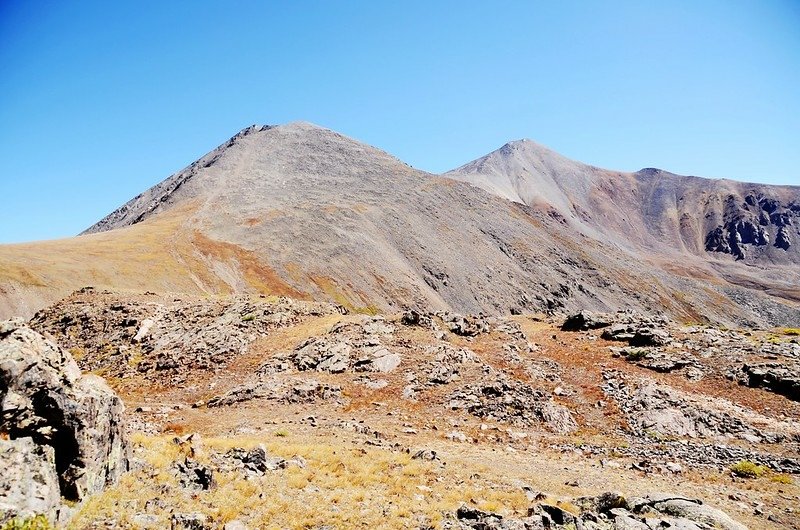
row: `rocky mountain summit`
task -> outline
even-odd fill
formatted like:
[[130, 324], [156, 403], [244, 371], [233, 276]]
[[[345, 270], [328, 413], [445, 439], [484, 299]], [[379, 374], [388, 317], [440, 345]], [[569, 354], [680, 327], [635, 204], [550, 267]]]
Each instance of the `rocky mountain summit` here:
[[632, 309], [639, 312], [661, 311], [676, 320], [752, 326], [795, 325], [800, 321], [800, 251], [797, 216], [800, 187], [749, 184], [679, 176], [655, 169], [626, 174], [574, 162], [530, 141], [518, 141], [440, 177], [413, 168], [382, 151], [326, 129], [303, 122], [276, 126], [250, 126], [194, 163], [126, 203], [75, 239], [0, 247], [0, 315], [29, 315], [83, 286], [211, 296], [264, 294], [335, 303], [351, 309], [394, 312], [408, 307], [499, 315], [522, 312]]

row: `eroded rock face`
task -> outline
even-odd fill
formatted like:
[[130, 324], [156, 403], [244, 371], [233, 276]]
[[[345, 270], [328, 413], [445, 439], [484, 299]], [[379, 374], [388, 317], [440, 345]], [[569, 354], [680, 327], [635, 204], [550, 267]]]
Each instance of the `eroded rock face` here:
[[747, 247], [765, 247], [771, 244], [786, 251], [792, 246], [790, 231], [798, 221], [798, 210], [795, 204], [783, 204], [776, 199], [754, 194], [746, 195], [744, 204], [737, 204], [732, 196], [728, 198], [722, 223], [708, 232], [705, 239], [705, 251], [729, 254], [738, 260], [747, 259]]
[[800, 364], [796, 363], [785, 364], [773, 362], [774, 363], [747, 364], [743, 365], [741, 372], [742, 372], [741, 382], [751, 387], [763, 388], [770, 391], [784, 395], [790, 399], [796, 401], [800, 401]]
[[108, 484], [115, 482], [128, 468], [128, 456], [123, 424], [123, 404], [117, 395], [97, 376], [82, 374], [69, 352], [27, 327], [20, 319], [0, 323], [0, 431], [13, 441], [29, 437], [35, 445], [48, 447], [52, 450], [55, 471], [58, 475], [60, 495], [68, 500], [79, 500], [90, 494], [100, 491]]

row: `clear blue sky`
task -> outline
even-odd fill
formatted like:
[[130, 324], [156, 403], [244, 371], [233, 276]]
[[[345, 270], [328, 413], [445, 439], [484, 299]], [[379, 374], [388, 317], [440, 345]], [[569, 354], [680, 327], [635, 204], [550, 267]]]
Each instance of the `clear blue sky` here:
[[800, 1], [636, 1], [404, 2], [88, 1], [0, 0], [0, 243], [74, 235], [138, 193], [186, 165], [249, 124], [309, 120], [382, 148], [416, 167], [439, 173], [481, 156], [512, 139], [529, 137], [570, 157], [599, 166], [627, 170], [656, 166], [678, 173], [800, 185]]

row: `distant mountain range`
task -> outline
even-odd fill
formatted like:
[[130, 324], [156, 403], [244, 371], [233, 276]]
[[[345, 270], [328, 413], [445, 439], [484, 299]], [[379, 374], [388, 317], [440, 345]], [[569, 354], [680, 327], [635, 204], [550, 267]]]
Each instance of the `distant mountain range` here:
[[652, 168], [632, 173], [605, 170], [573, 161], [529, 140], [510, 142], [494, 152], [440, 176], [422, 172], [377, 149], [310, 123], [291, 123], [282, 126], [250, 126], [210, 153], [122, 206], [77, 237], [63, 240], [0, 246], [0, 316], [27, 315], [83, 286], [192, 295], [266, 294], [336, 302], [358, 312], [389, 311], [407, 307], [493, 313], [625, 309], [663, 313], [687, 323], [712, 321], [728, 325], [800, 325], [800, 186], [774, 186], [680, 176]]

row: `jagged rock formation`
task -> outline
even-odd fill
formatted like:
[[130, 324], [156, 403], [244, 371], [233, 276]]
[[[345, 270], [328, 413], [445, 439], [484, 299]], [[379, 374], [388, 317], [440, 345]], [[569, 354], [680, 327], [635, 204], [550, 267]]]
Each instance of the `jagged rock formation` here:
[[[59, 496], [70, 501], [78, 501], [114, 482], [128, 469], [127, 445], [123, 417], [123, 404], [117, 395], [96, 375], [83, 375], [69, 353], [29, 328], [20, 320], [0, 322], [0, 434], [9, 441], [3, 442], [3, 450], [7, 452], [8, 460], [4, 457], [0, 481], [16, 484], [1, 502], [15, 504], [21, 515], [33, 511], [53, 517], [54, 499]], [[38, 478], [29, 484], [35, 491], [25, 491], [20, 484], [27, 483], [29, 476], [19, 474], [29, 473]], [[57, 486], [51, 478], [57, 474]]]
[[772, 241], [775, 247], [788, 251], [792, 245], [792, 234], [797, 235], [800, 230], [797, 226], [800, 222], [800, 205], [794, 202], [783, 204], [779, 200], [752, 193], [746, 196], [743, 203], [738, 203], [734, 195], [728, 196], [721, 224], [708, 233], [705, 247], [707, 251], [731, 254], [738, 260], [744, 260], [747, 256], [746, 246], [765, 247]]

